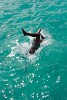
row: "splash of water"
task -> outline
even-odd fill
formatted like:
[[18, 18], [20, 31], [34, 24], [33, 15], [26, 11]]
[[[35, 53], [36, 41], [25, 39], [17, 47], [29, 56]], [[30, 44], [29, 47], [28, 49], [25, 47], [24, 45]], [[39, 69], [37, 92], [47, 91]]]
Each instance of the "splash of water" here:
[[49, 36], [49, 33], [43, 30], [42, 29], [41, 33], [46, 39], [42, 42], [40, 48], [34, 53], [36, 54], [31, 55], [30, 53], [29, 55], [29, 50], [32, 45], [32, 43], [33, 37], [28, 36], [30, 37], [28, 37], [30, 42], [28, 43], [29, 42], [20, 43], [22, 44], [18, 43], [18, 40], [14, 41], [11, 42], [17, 44], [13, 47], [11, 47], [11, 54], [10, 52], [9, 57], [15, 56], [15, 54], [19, 53], [22, 57], [27, 58], [29, 60], [30, 60], [34, 62], [35, 61], [37, 57], [36, 58], [37, 54], [39, 54], [42, 49], [47, 46], [51, 44], [52, 44], [52, 38], [50, 34]]

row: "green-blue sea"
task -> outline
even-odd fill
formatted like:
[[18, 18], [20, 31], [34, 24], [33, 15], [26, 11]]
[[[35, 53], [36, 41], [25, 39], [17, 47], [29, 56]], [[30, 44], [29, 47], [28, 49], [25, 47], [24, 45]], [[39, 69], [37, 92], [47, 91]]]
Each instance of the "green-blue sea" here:
[[[0, 100], [67, 100], [67, 0], [0, 0]], [[36, 32], [41, 28], [42, 28], [41, 34], [46, 38], [37, 51], [32, 55], [29, 54], [29, 49], [30, 49], [33, 38], [32, 37], [24, 36], [22, 32], [22, 28], [24, 28], [27, 32], [31, 32], [35, 33]]]

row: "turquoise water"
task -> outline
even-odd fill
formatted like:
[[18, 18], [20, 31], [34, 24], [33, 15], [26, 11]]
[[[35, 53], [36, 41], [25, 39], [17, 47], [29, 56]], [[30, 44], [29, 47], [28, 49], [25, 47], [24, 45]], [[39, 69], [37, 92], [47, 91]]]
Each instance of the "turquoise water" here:
[[[19, 0], [0, 0], [0, 100], [67, 100], [67, 4], [66, 0], [40, 0], [23, 0], [25, 1]], [[24, 37], [22, 32], [22, 28], [29, 32], [34, 32], [38, 31], [38, 29], [42, 28], [42, 33], [46, 38], [46, 39], [43, 44], [42, 43], [39, 49], [38, 49], [34, 55], [29, 55], [28, 52], [31, 45], [32, 38], [30, 37]]]

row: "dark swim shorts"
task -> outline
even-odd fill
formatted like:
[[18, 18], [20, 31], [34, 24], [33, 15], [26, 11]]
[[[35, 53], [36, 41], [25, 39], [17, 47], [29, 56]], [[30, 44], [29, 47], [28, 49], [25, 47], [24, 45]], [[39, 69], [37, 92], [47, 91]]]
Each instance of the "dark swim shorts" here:
[[33, 41], [32, 44], [32, 48], [36, 50], [39, 48], [40, 45], [41, 44], [35, 41]]

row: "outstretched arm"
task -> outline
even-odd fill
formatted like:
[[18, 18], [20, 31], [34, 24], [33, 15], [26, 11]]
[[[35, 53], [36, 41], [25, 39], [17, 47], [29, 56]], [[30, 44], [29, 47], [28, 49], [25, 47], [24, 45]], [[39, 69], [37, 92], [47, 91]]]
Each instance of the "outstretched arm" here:
[[40, 33], [41, 31], [41, 29], [39, 29], [37, 33]]

